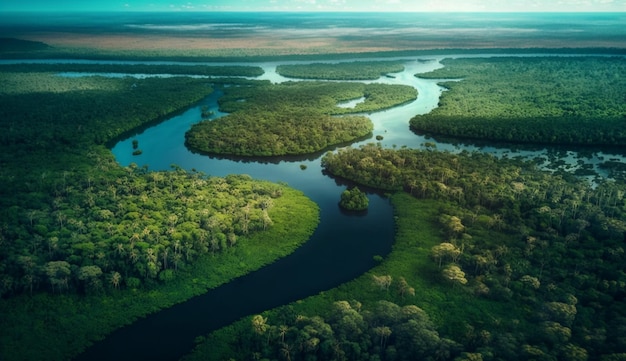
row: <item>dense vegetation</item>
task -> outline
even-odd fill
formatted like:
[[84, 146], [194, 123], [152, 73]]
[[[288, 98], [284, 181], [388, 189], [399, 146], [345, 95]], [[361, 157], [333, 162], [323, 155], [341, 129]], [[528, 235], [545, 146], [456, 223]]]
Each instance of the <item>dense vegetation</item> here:
[[362, 191], [357, 187], [353, 187], [352, 189], [347, 189], [341, 194], [340, 199], [339, 205], [343, 208], [347, 210], [358, 211], [367, 210], [369, 203], [366, 193]]
[[626, 307], [623, 301], [626, 282], [624, 243], [626, 232], [626, 185], [609, 180], [596, 186], [565, 174], [553, 174], [538, 170], [534, 164], [517, 160], [500, 160], [486, 154], [456, 154], [405, 149], [390, 150], [371, 144], [357, 149], [347, 149], [327, 154], [323, 161], [326, 170], [363, 184], [389, 190], [404, 190], [393, 195], [397, 226], [396, 243], [391, 254], [380, 265], [356, 280], [308, 299], [245, 319], [208, 336], [189, 359], [265, 358], [269, 359], [408, 360], [417, 359], [452, 360], [621, 360], [626, 352]]
[[[531, 328], [516, 330], [517, 335], [508, 335], [526, 354], [516, 356], [523, 359], [532, 355], [565, 359], [597, 358], [605, 354], [626, 352], [626, 340], [616, 335], [625, 333], [621, 327], [626, 319], [626, 309], [622, 303], [625, 281], [623, 244], [626, 234], [626, 184], [606, 181], [593, 187], [585, 181], [563, 175], [557, 175], [539, 171], [533, 164], [510, 160], [499, 160], [484, 154], [454, 154], [412, 150], [386, 150], [374, 145], [357, 148], [326, 155], [322, 163], [329, 172], [372, 186], [388, 189], [402, 189], [419, 198], [433, 198], [441, 201], [438, 220], [445, 238], [444, 242], [432, 248], [431, 256], [441, 269], [442, 279], [463, 288], [475, 296], [499, 302], [511, 302], [525, 311], [524, 318]], [[500, 358], [512, 359], [513, 354], [504, 354], [506, 350], [494, 349], [490, 353], [500, 353]], [[490, 234], [491, 229], [503, 232], [499, 239]]]
[[626, 76], [626, 65], [622, 58], [602, 58], [588, 57], [580, 58], [531, 57], [527, 58], [457, 59], [443, 60], [445, 67], [428, 74], [418, 74], [418, 76], [439, 79], [457, 78], [463, 80], [443, 83], [449, 90], [443, 94], [439, 107], [428, 114], [415, 116], [411, 121], [411, 126], [415, 131], [438, 135], [489, 140], [534, 143], [595, 145], [626, 145]]
[[[416, 201], [407, 194], [398, 193], [392, 199], [396, 213], [397, 233], [392, 253], [378, 266], [357, 279], [304, 300], [253, 316], [247, 317], [232, 325], [210, 334], [186, 360], [211, 360], [263, 358], [272, 359], [286, 359], [286, 351], [292, 360], [318, 359], [323, 360], [377, 360], [450, 359], [461, 353], [462, 345], [442, 334], [441, 330], [452, 335], [456, 333], [474, 337], [483, 332], [482, 326], [513, 323], [507, 320], [515, 316], [510, 310], [479, 298], [471, 297], [448, 284], [440, 282], [437, 264], [429, 258], [430, 248], [442, 240], [436, 221], [438, 206], [437, 201], [427, 200]], [[478, 320], [482, 323], [475, 330], [467, 328]], [[266, 324], [264, 333], [259, 336], [259, 324]], [[450, 326], [442, 329], [441, 324]]]
[[[338, 144], [355, 140], [371, 133], [373, 126], [368, 118], [361, 116], [350, 116], [338, 117], [334, 115], [378, 110], [398, 105], [417, 98], [416, 91], [413, 87], [376, 84], [313, 82], [294, 83], [290, 82], [276, 85], [262, 83], [257, 86], [224, 88], [225, 94], [220, 101], [221, 110], [232, 114], [216, 120], [204, 121], [193, 126], [186, 136], [186, 144], [194, 150], [211, 153], [251, 156], [269, 156], [313, 153]], [[365, 100], [352, 108], [343, 108], [336, 106], [340, 102], [365, 96]]]
[[405, 69], [401, 61], [363, 61], [360, 62], [322, 63], [280, 65], [276, 67], [276, 72], [281, 75], [290, 78], [313, 79], [338, 80], [375, 80], [387, 74], [401, 72]]
[[262, 75], [263, 71], [260, 67], [254, 66], [217, 66], [195, 65], [177, 65], [155, 64], [117, 64], [71, 63], [49, 64], [20, 64], [0, 65], [0, 72], [18, 72], [22, 73], [43, 72], [70, 72], [93, 73], [111, 73], [134, 74], [162, 74], [185, 75], [218, 76], [239, 76], [254, 77]]
[[187, 172], [175, 166], [171, 172], [148, 172], [147, 167], [119, 167], [104, 144], [135, 128], [187, 107], [212, 92], [205, 80], [184, 78], [152, 79], [63, 78], [44, 73], [7, 73], [0, 73], [3, 86], [0, 91], [0, 117], [4, 131], [0, 139], [0, 220], [0, 325], [0, 358], [5, 359], [67, 359], [95, 339], [143, 315], [182, 301], [290, 253], [310, 236], [317, 223], [317, 207], [301, 193], [282, 185], [256, 181], [246, 176], [208, 177], [196, 172]]

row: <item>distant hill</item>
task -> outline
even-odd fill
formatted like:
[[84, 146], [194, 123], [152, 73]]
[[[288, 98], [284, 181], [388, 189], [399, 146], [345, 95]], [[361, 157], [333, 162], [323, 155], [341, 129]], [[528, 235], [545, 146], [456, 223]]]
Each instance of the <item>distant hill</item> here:
[[52, 47], [42, 42], [25, 40], [13, 38], [4, 38], [0, 37], [0, 52], [6, 52], [27, 51], [46, 50]]

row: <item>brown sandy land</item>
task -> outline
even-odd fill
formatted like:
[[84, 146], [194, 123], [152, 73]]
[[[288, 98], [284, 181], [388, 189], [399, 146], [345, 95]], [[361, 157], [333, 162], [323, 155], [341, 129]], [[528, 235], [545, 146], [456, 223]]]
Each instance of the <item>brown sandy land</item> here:
[[574, 39], [510, 37], [496, 37], [489, 39], [474, 36], [440, 39], [427, 36], [397, 39], [383, 36], [375, 36], [351, 40], [343, 40], [329, 36], [321, 37], [292, 38], [289, 34], [256, 35], [229, 38], [191, 35], [186, 36], [137, 34], [86, 34], [54, 32], [21, 34], [19, 37], [23, 39], [41, 41], [58, 48], [73, 49], [92, 49], [105, 52], [126, 51], [142, 51], [187, 52], [206, 55], [218, 54], [225, 55], [231, 50], [238, 55], [249, 55], [270, 54], [275, 55], [337, 53], [359, 53], [404, 50], [491, 48], [594, 48], [603, 47], [624, 48], [626, 45], [622, 42], [603, 39]]
[[28, 40], [40, 41], [57, 48], [92, 49], [103, 51], [130, 51], [134, 50], [145, 51], [157, 50], [170, 51], [219, 51], [237, 50], [240, 55], [242, 50], [249, 50], [251, 55], [257, 55], [259, 50], [277, 54], [314, 54], [322, 52], [338, 53], [353, 52], [370, 52], [398, 50], [394, 47], [351, 44], [334, 39], [321, 37], [317, 38], [294, 39], [271, 37], [254, 37], [224, 38], [189, 36], [145, 35], [111, 34], [88, 35], [84, 34], [51, 32], [49, 33], [32, 33], [21, 35], [20, 38]]

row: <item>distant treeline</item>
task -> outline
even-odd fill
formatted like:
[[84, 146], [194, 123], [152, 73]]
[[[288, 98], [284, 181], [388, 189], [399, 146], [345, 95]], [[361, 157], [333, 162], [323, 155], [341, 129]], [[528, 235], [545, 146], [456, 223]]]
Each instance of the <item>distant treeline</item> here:
[[474, 49], [460, 48], [425, 49], [417, 50], [399, 50], [349, 53], [321, 52], [317, 54], [276, 54], [276, 49], [215, 49], [207, 51], [206, 49], [169, 49], [147, 50], [137, 49], [131, 52], [116, 50], [86, 49], [70, 48], [57, 48], [44, 43], [11, 38], [2, 38], [4, 46], [0, 45], [0, 53], [3, 58], [10, 59], [46, 59], [75, 58], [97, 60], [113, 60], [144, 61], [157, 59], [161, 61], [196, 62], [253, 62], [282, 60], [319, 61], [376, 58], [409, 57], [435, 55], [466, 54], [626, 54], [626, 48], [608, 48], [604, 47], [590, 48], [478, 48]]
[[241, 76], [254, 77], [262, 75], [264, 72], [259, 66], [217, 66], [195, 65], [169, 65], [161, 64], [157, 65], [145, 64], [87, 64], [65, 63], [53, 64], [16, 64], [0, 65], [0, 72], [22, 72], [26, 73], [39, 72], [73, 72], [96, 73], [117, 73], [140, 74], [162, 74], [185, 75], [222, 76]]
[[30, 51], [47, 50], [52, 48], [50, 46], [42, 42], [19, 39], [14, 38], [0, 37], [0, 53], [9, 52], [19, 52]]

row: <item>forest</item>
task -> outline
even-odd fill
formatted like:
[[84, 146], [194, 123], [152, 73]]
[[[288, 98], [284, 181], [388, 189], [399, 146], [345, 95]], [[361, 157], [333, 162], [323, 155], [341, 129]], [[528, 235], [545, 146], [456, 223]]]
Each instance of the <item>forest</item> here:
[[323, 157], [323, 166], [330, 174], [364, 185], [394, 192], [392, 198], [396, 212], [396, 241], [392, 253], [378, 266], [356, 280], [296, 303], [249, 317], [207, 336], [188, 360], [207, 360], [256, 358], [301, 360], [316, 359], [362, 360], [622, 360], [626, 354], [626, 308], [623, 301], [626, 290], [625, 256], [623, 246], [626, 235], [626, 185], [609, 180], [595, 186], [568, 174], [555, 174], [540, 170], [533, 162], [511, 159], [499, 159], [483, 153], [453, 153], [406, 149], [385, 149], [374, 143], [357, 148], [345, 148]]
[[[397, 85], [323, 82], [290, 82], [272, 85], [263, 82], [257, 85], [224, 88], [224, 95], [220, 100], [220, 110], [231, 114], [216, 120], [206, 120], [195, 125], [186, 133], [186, 143], [191, 149], [206, 153], [252, 156], [270, 156], [314, 153], [342, 143], [352, 141], [370, 135], [374, 127], [367, 117], [359, 115], [347, 116], [337, 116], [342, 114], [370, 112], [388, 108], [414, 100], [418, 95], [413, 87]], [[362, 97], [364, 101], [351, 108], [342, 108], [337, 105], [341, 102]]]
[[[106, 146], [126, 133], [175, 113], [202, 99], [216, 89], [223, 92], [219, 109], [231, 114], [217, 120], [200, 120], [187, 135], [187, 144], [196, 150], [213, 153], [256, 155], [299, 154], [327, 148], [344, 137], [349, 141], [371, 133], [372, 124], [363, 115], [341, 115], [375, 111], [411, 101], [418, 95], [412, 87], [337, 82], [290, 82], [277, 85], [244, 79], [110, 79], [102, 77], [64, 78], [34, 66], [32, 71], [0, 67], [0, 118], [4, 131], [0, 137], [0, 325], [0, 359], [59, 360], [73, 357], [95, 340], [139, 317], [183, 301], [291, 253], [311, 236], [319, 220], [319, 208], [300, 192], [282, 184], [257, 181], [245, 175], [214, 177], [173, 165], [168, 172], [153, 172], [147, 167], [120, 167]], [[621, 178], [585, 180], [563, 171], [542, 171], [537, 160], [507, 159], [476, 152], [439, 152], [435, 147], [387, 149], [373, 143], [356, 148], [342, 148], [325, 154], [321, 162], [325, 173], [352, 186], [341, 195], [349, 209], [366, 207], [365, 189], [387, 193], [394, 207], [395, 243], [389, 256], [373, 256], [379, 265], [352, 281], [297, 302], [248, 317], [196, 340], [197, 348], [185, 360], [265, 359], [270, 360], [626, 360], [626, 254], [626, 186]], [[505, 129], [514, 141], [567, 144], [624, 144], [623, 63], [612, 58], [546, 58], [444, 59], [445, 68], [418, 76], [446, 80], [441, 106], [431, 116], [416, 116], [411, 122], [412, 130], [438, 135], [506, 141]], [[206, 70], [242, 75], [253, 67]], [[339, 103], [364, 98], [353, 108], [341, 108]], [[320, 78], [331, 77], [328, 69], [317, 69]], [[618, 175], [620, 164], [607, 163]], [[425, 123], [438, 131], [421, 129]]]
[[11, 71], [4, 68], [0, 75], [0, 117], [4, 131], [0, 139], [0, 220], [0, 324], [1, 359], [69, 359], [96, 339], [137, 318], [192, 297], [289, 254], [310, 237], [318, 222], [318, 207], [300, 192], [281, 184], [258, 181], [244, 175], [212, 177], [172, 165], [171, 171], [153, 172], [133, 164], [123, 169], [118, 165], [106, 145], [127, 132], [187, 108], [213, 92], [206, 79], [179, 78], [115, 79], [100, 77], [63, 78], [50, 73]]
[[445, 59], [442, 63], [446, 67], [418, 76], [423, 78], [440, 79], [448, 91], [444, 92], [438, 108], [428, 114], [415, 116], [411, 121], [411, 128], [418, 133], [459, 138], [470, 138], [483, 140], [564, 145], [621, 145], [626, 143], [626, 104], [624, 97], [626, 65], [621, 57], [536, 57], [496, 58], [485, 59]]
[[280, 65], [276, 67], [276, 72], [284, 77], [306, 79], [345, 80], [375, 80], [388, 74], [400, 72], [404, 70], [403, 61], [359, 61], [357, 62], [323, 63]]

